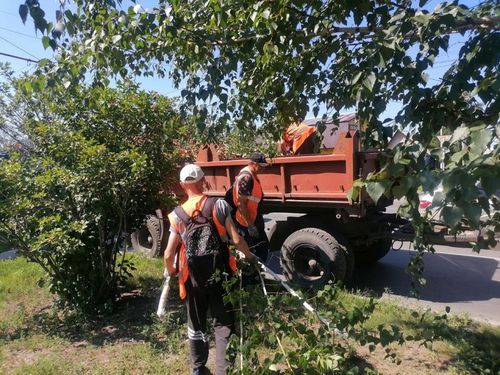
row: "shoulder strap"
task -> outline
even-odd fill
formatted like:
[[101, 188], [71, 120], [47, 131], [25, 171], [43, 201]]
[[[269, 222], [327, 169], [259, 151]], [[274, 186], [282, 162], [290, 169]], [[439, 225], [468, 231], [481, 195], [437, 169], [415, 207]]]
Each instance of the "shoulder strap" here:
[[[220, 198], [214, 197], [206, 197], [201, 211], [202, 215], [207, 218], [212, 218], [212, 212], [215, 205], [215, 202]], [[175, 213], [180, 220], [186, 225], [189, 221], [190, 217], [187, 213], [183, 208], [182, 206], [177, 206], [174, 210]]]
[[175, 213], [178, 218], [185, 224], [187, 224], [190, 218], [182, 206], [177, 206], [174, 210]]
[[212, 217], [213, 208], [214, 208], [216, 201], [220, 198], [214, 197], [207, 197], [204, 203], [202, 210], [202, 215], [207, 218], [211, 219]]

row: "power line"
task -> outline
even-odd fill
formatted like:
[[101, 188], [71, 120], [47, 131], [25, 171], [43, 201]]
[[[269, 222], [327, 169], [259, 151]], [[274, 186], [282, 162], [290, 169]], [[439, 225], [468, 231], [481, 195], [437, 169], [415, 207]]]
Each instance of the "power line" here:
[[26, 53], [34, 58], [38, 60], [38, 58], [29, 52], [20, 47], [6, 39], [0, 36], [0, 40], [1, 39], [18, 49]]
[[8, 31], [14, 33], [24, 36], [39, 40], [41, 40], [41, 38], [36, 37], [32, 35], [16, 31], [16, 30], [9, 29], [4, 27], [0, 27], [0, 29]]
[[12, 13], [1, 10], [0, 9], [0, 13], [1, 13], [11, 16], [15, 17], [19, 17], [20, 19], [20, 17], [17, 13], [17, 15]]
[[31, 59], [18, 56], [2, 52], [0, 52], [0, 55], [6, 56], [12, 58], [23, 60], [29, 62], [36, 63], [40, 62], [38, 60], [36, 61]]

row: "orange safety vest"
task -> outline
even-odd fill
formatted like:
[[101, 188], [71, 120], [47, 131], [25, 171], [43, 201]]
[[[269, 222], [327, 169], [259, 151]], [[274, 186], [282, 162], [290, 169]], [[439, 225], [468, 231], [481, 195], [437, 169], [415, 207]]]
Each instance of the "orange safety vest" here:
[[[185, 250], [184, 243], [182, 243], [179, 251], [177, 257], [177, 267], [179, 286], [179, 294], [181, 299], [185, 299], [187, 295], [185, 284], [189, 277], [189, 273], [188, 262]], [[212, 214], [212, 218], [218, 233], [221, 239], [225, 243], [229, 243], [229, 237], [226, 230], [225, 225], [219, 222], [214, 208]], [[227, 248], [229, 255], [229, 267], [232, 272], [235, 273], [237, 272], [237, 268], [236, 259], [229, 248]], [[202, 200], [206, 200], [206, 197], [203, 197]], [[201, 206], [206, 203], [204, 201]]]
[[284, 135], [284, 141], [288, 143], [292, 143], [292, 153], [295, 154], [300, 147], [305, 141], [308, 137], [312, 135], [316, 131], [315, 127], [309, 126], [302, 123], [298, 125], [293, 125], [289, 126]]
[[[235, 184], [233, 191], [233, 201], [237, 207], [239, 207], [240, 200], [239, 195], [239, 178], [245, 173], [250, 173], [253, 178], [253, 188], [250, 196], [247, 197], [247, 210], [253, 223], [255, 221], [257, 216], [258, 208], [259, 204], [263, 197], [263, 191], [259, 180], [256, 175], [252, 173], [248, 166], [241, 170], [236, 179]], [[243, 226], [248, 227], [248, 223], [242, 215], [240, 210], [241, 209], [237, 208], [235, 216], [237, 222]]]

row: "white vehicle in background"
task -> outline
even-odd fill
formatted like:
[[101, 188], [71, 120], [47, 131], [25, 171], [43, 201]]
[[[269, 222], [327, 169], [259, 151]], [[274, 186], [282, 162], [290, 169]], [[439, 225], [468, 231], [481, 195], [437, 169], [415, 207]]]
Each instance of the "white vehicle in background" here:
[[428, 211], [431, 211], [431, 217], [432, 219], [436, 219], [436, 217], [439, 212], [439, 210], [433, 210], [432, 204], [434, 200], [435, 195], [437, 194], [441, 194], [443, 191], [442, 185], [440, 185], [434, 190], [433, 194], [429, 193], [424, 193], [419, 195], [419, 211], [423, 217]]
[[[444, 200], [444, 194], [443, 187], [441, 184], [431, 193], [423, 193], [419, 195], [419, 211], [422, 216], [427, 216], [432, 224], [435, 233], [448, 238], [452, 236], [456, 239], [456, 242], [461, 242], [465, 240], [476, 241], [481, 238], [481, 232], [478, 230], [467, 229], [458, 234], [451, 235], [448, 227], [444, 222], [442, 215], [443, 206], [441, 202]], [[490, 208], [491, 210], [489, 214], [483, 210], [482, 210], [480, 218], [482, 223], [486, 221], [498, 212], [494, 207], [493, 203], [490, 199]], [[495, 194], [496, 199], [500, 199], [500, 189]], [[486, 196], [481, 186], [478, 186], [480, 193]], [[446, 206], [452, 206], [450, 204]]]

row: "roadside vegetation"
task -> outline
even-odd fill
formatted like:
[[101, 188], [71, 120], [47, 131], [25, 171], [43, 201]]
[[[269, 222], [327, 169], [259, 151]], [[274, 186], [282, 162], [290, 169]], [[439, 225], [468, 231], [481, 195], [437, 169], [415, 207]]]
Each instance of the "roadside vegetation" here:
[[50, 290], [57, 294], [62, 305], [90, 314], [111, 308], [119, 287], [130, 274], [134, 267], [124, 259], [117, 256], [117, 250], [123, 243], [123, 235], [138, 227], [147, 215], [158, 207], [171, 205], [172, 199], [157, 194], [173, 173], [178, 156], [173, 142], [182, 130], [182, 119], [174, 108], [174, 101], [160, 95], [143, 91], [130, 81], [119, 82], [116, 88], [78, 86], [69, 91], [61, 85], [32, 95], [24, 90], [25, 79], [12, 80], [12, 101], [0, 105], [0, 114], [7, 116], [10, 107], [22, 108], [17, 115], [22, 119], [17, 129], [30, 141], [19, 150], [13, 150], [10, 160], [0, 163], [0, 232], [22, 254], [45, 269]]
[[[372, 347], [367, 336], [366, 345], [361, 345], [360, 338], [352, 336], [346, 341], [334, 334], [330, 337], [332, 364], [328, 362], [328, 356], [321, 356], [322, 341], [321, 327], [317, 320], [298, 306], [296, 302], [275, 285], [268, 284], [268, 291], [274, 303], [272, 310], [266, 310], [266, 301], [258, 286], [249, 298], [245, 298], [244, 329], [245, 342], [243, 347], [244, 373], [304, 373], [297, 370], [291, 371], [289, 367], [301, 366], [301, 360], [312, 374], [342, 373], [389, 374], [496, 374], [500, 369], [500, 328], [471, 321], [468, 317], [409, 310], [391, 302], [373, 300], [373, 313], [365, 317], [355, 315], [365, 311], [371, 305], [368, 293], [328, 287], [322, 294], [308, 299], [324, 317], [338, 322], [358, 320], [363, 323], [353, 325], [358, 333], [365, 329], [372, 335], [381, 337], [382, 341]], [[133, 277], [123, 289], [114, 313], [91, 318], [54, 308], [55, 298], [39, 280], [45, 280], [44, 272], [40, 267], [22, 258], [0, 262], [0, 372], [6, 374], [131, 374], [186, 373], [189, 367], [185, 334], [185, 309], [174, 290], [170, 296], [168, 317], [160, 321], [155, 314], [155, 306], [161, 284], [162, 265], [159, 259], [148, 259], [130, 255], [137, 268]], [[234, 336], [231, 348], [235, 362], [234, 372], [239, 373], [240, 344], [238, 336]], [[393, 338], [393, 326], [397, 326], [406, 341], [400, 346]], [[385, 334], [378, 335], [380, 326], [384, 326]], [[340, 351], [336, 344], [341, 342], [344, 350]], [[295, 332], [290, 329], [291, 315]], [[280, 338], [283, 352], [275, 338]]]
[[[416, 255], [408, 266], [417, 284], [423, 284], [423, 252], [433, 249], [424, 241], [430, 220], [419, 213], [419, 192], [432, 193], [441, 183], [444, 192], [434, 195], [433, 208], [442, 209], [442, 218], [453, 234], [467, 228], [483, 231], [485, 245], [494, 245], [500, 224], [496, 189], [500, 180], [498, 107], [498, 3], [488, 0], [470, 8], [457, 2], [443, 3], [431, 12], [424, 6], [428, 1], [398, 3], [384, 0], [348, 2], [320, 1], [259, 1], [252, 5], [214, 0], [162, 1], [147, 10], [136, 4], [125, 9], [123, 1], [60, 1], [61, 8], [53, 16], [45, 13], [39, 0], [18, 0], [20, 19], [32, 21], [45, 47], [54, 49], [55, 59], [41, 59], [33, 75], [19, 79], [7, 75], [7, 84], [0, 85], [0, 129], [13, 139], [11, 158], [0, 164], [0, 233], [25, 257], [0, 263], [0, 372], [16, 374], [116, 374], [175, 373], [187, 371], [183, 306], [172, 296], [170, 315], [163, 322], [154, 316], [154, 306], [161, 280], [161, 261], [124, 256], [120, 251], [124, 235], [137, 227], [154, 208], [172, 206], [173, 200], [158, 194], [175, 171], [175, 164], [195, 152], [198, 142], [219, 139], [219, 134], [229, 134], [224, 152], [246, 155], [250, 130], [261, 129], [261, 135], [277, 137], [290, 122], [311, 112], [316, 116], [337, 116], [342, 109], [355, 107], [366, 146], [384, 148], [394, 123], [409, 132], [404, 142], [386, 153], [380, 171], [357, 181], [349, 195], [354, 202], [364, 188], [374, 200], [404, 198], [399, 214], [411, 221], [416, 233]], [[328, 321], [327, 325], [304, 313], [299, 303], [276, 287], [267, 300], [259, 290], [243, 292], [234, 284], [233, 305], [246, 305], [241, 317], [245, 340], [231, 343], [235, 372], [242, 374], [291, 373], [301, 374], [358, 373], [498, 373], [499, 330], [464, 318], [412, 311], [331, 285], [307, 297]], [[178, 102], [140, 89], [129, 77], [155, 76], [162, 78], [169, 75], [176, 88], [185, 85]], [[463, 39], [457, 58], [441, 77], [429, 79], [429, 72], [437, 58], [445, 57], [459, 33]], [[393, 101], [404, 104], [395, 118], [382, 118], [387, 105]], [[435, 156], [444, 167], [435, 171], [425, 160]], [[452, 136], [441, 144], [436, 137], [444, 131]]]

